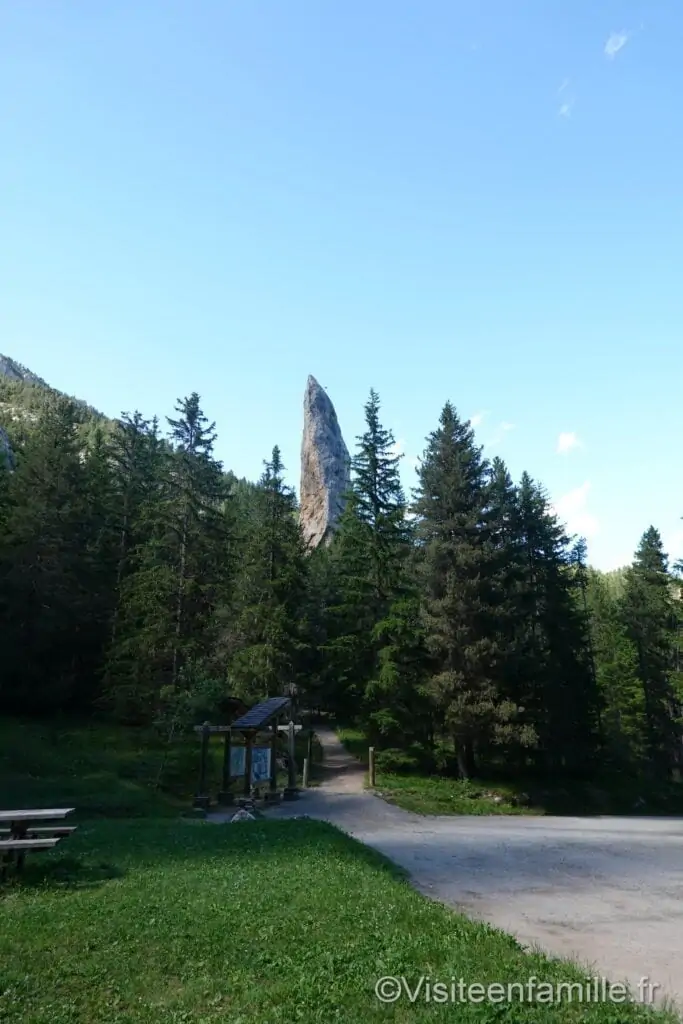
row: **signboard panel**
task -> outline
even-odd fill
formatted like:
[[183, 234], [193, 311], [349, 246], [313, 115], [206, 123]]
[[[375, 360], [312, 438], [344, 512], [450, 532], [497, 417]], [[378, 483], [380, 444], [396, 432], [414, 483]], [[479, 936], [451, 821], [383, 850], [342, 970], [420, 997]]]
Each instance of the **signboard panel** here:
[[[256, 784], [269, 781], [270, 776], [271, 754], [271, 747], [252, 747], [252, 764], [251, 781]], [[246, 751], [244, 746], [231, 747], [230, 756], [230, 774], [232, 778], [244, 776], [246, 767]]]
[[253, 749], [251, 781], [255, 784], [259, 784], [267, 782], [270, 777], [271, 749], [268, 747], [257, 747]]
[[233, 746], [230, 751], [230, 773], [231, 777], [237, 777], [245, 775], [245, 746]]

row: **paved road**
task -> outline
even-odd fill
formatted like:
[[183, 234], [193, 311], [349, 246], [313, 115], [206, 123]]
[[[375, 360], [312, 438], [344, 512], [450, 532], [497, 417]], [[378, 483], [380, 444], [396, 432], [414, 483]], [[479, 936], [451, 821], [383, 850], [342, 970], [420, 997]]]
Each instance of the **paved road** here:
[[524, 943], [563, 957], [572, 957], [591, 967], [589, 973], [636, 985], [645, 975], [683, 1007], [683, 819], [516, 817], [423, 817], [398, 809], [363, 789], [364, 774], [345, 752], [332, 732], [320, 731], [329, 777], [321, 787], [304, 792], [300, 800], [270, 812], [279, 816], [302, 814], [327, 820], [385, 854], [410, 872], [414, 883], [424, 893], [516, 935]]

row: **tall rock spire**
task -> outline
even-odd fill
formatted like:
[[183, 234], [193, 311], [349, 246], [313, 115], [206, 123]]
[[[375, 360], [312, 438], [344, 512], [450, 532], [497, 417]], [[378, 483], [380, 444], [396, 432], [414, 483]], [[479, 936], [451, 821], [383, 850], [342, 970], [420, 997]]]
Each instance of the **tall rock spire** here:
[[321, 543], [328, 544], [331, 540], [344, 507], [344, 497], [350, 485], [350, 459], [339, 425], [334, 407], [326, 392], [313, 376], [309, 376], [304, 397], [304, 424], [301, 454], [300, 517], [304, 540], [309, 548], [317, 548]]

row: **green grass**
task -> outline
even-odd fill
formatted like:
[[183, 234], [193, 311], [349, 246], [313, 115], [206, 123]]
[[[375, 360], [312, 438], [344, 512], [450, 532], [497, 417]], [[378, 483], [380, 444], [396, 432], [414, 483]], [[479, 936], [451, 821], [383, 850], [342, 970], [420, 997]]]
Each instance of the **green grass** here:
[[[533, 778], [505, 781], [483, 778], [465, 782], [451, 777], [413, 772], [399, 774], [383, 770], [378, 764], [375, 777], [376, 789], [386, 800], [414, 813], [434, 815], [598, 815], [603, 814], [626, 815], [683, 815], [683, 782], [651, 783], [622, 774], [606, 775], [593, 783], [583, 782], [549, 784]], [[337, 729], [338, 735], [348, 750], [367, 766], [368, 756], [368, 740], [362, 729], [344, 726]]]
[[[376, 791], [389, 802], [418, 814], [443, 815], [536, 814], [543, 813], [541, 809], [526, 806], [520, 802], [520, 795], [515, 786], [502, 786], [493, 784], [465, 782], [447, 778], [414, 774], [401, 775], [376, 769]], [[350, 727], [337, 729], [339, 737], [346, 748], [366, 766], [368, 759], [368, 740], [361, 729]]]
[[526, 815], [544, 813], [540, 808], [522, 806], [517, 801], [518, 795], [514, 787], [505, 787], [434, 777], [407, 776], [380, 772], [376, 779], [376, 790], [388, 801], [415, 813], [428, 815]]
[[[40, 723], [29, 720], [0, 718], [0, 808], [76, 805], [80, 817], [133, 817], [178, 815], [179, 810], [190, 805], [193, 791], [197, 784], [199, 765], [199, 742], [193, 737], [184, 738], [170, 745], [164, 744], [152, 730], [116, 727], [92, 721], [74, 722], [66, 719]], [[219, 751], [217, 745], [212, 760], [212, 775], [217, 787]]]
[[336, 727], [337, 734], [347, 750], [357, 758], [361, 763], [367, 767], [369, 743], [364, 731], [359, 728], [350, 726]]
[[[0, 808], [44, 806], [50, 804], [76, 806], [79, 817], [126, 817], [173, 816], [190, 807], [199, 781], [200, 741], [196, 735], [178, 737], [170, 745], [152, 729], [118, 727], [96, 721], [74, 722], [68, 719], [40, 723], [30, 720], [0, 718]], [[215, 737], [211, 740], [207, 781], [209, 791], [214, 799], [222, 787], [223, 738]], [[300, 777], [307, 750], [307, 739], [297, 737], [296, 758]], [[311, 784], [317, 783], [321, 758], [320, 744], [315, 742]], [[232, 789], [242, 794], [242, 780], [235, 780]], [[279, 785], [287, 785], [287, 773], [279, 773]]]
[[621, 1024], [652, 1019], [644, 1008], [619, 1005], [462, 1004], [456, 1007], [406, 999], [381, 1007], [374, 994], [375, 981], [384, 976], [404, 976], [412, 986], [425, 974], [435, 981], [462, 977], [468, 984], [523, 983], [534, 976], [551, 983], [585, 980], [583, 973], [563, 963], [524, 953], [512, 938], [453, 913], [417, 894], [383, 858], [324, 823], [260, 821], [222, 827], [201, 822], [138, 819], [84, 824], [63, 849], [29, 863], [23, 884], [9, 888], [0, 903], [0, 1020], [5, 1024], [205, 1024], [272, 1024], [389, 1021], [555, 1022], [582, 1021]]
[[[586, 980], [573, 966], [523, 952], [511, 937], [469, 920], [423, 898], [388, 861], [324, 822], [260, 820], [221, 826], [178, 816], [196, 785], [197, 743], [180, 741], [169, 751], [149, 733], [88, 723], [0, 721], [0, 807], [74, 803], [80, 828], [51, 853], [29, 856], [24, 874], [0, 888], [0, 1024], [329, 1024], [364, 1024], [371, 1021], [576, 1022], [603, 1024], [676, 1020], [635, 1006], [525, 1003], [438, 1005], [421, 999], [380, 1006], [373, 991], [381, 976], [403, 976], [411, 986], [427, 974], [433, 981], [463, 978], [467, 984], [522, 983], [535, 976], [549, 982]], [[211, 757], [214, 782], [220, 779], [220, 743]], [[156, 785], [163, 754], [162, 786]]]

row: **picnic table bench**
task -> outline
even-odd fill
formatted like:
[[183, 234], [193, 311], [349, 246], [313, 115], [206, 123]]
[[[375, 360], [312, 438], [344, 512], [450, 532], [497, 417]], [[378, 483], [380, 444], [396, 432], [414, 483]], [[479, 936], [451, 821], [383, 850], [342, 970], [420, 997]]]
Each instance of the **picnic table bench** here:
[[1, 879], [5, 879], [9, 866], [15, 863], [18, 872], [22, 870], [26, 852], [50, 849], [75, 830], [76, 826], [51, 825], [47, 826], [34, 826], [32, 822], [43, 822], [53, 820], [62, 820], [74, 811], [74, 808], [49, 808], [47, 809], [23, 809], [0, 811], [0, 824], [7, 823], [8, 827], [0, 829], [0, 854], [2, 854], [2, 866]]

